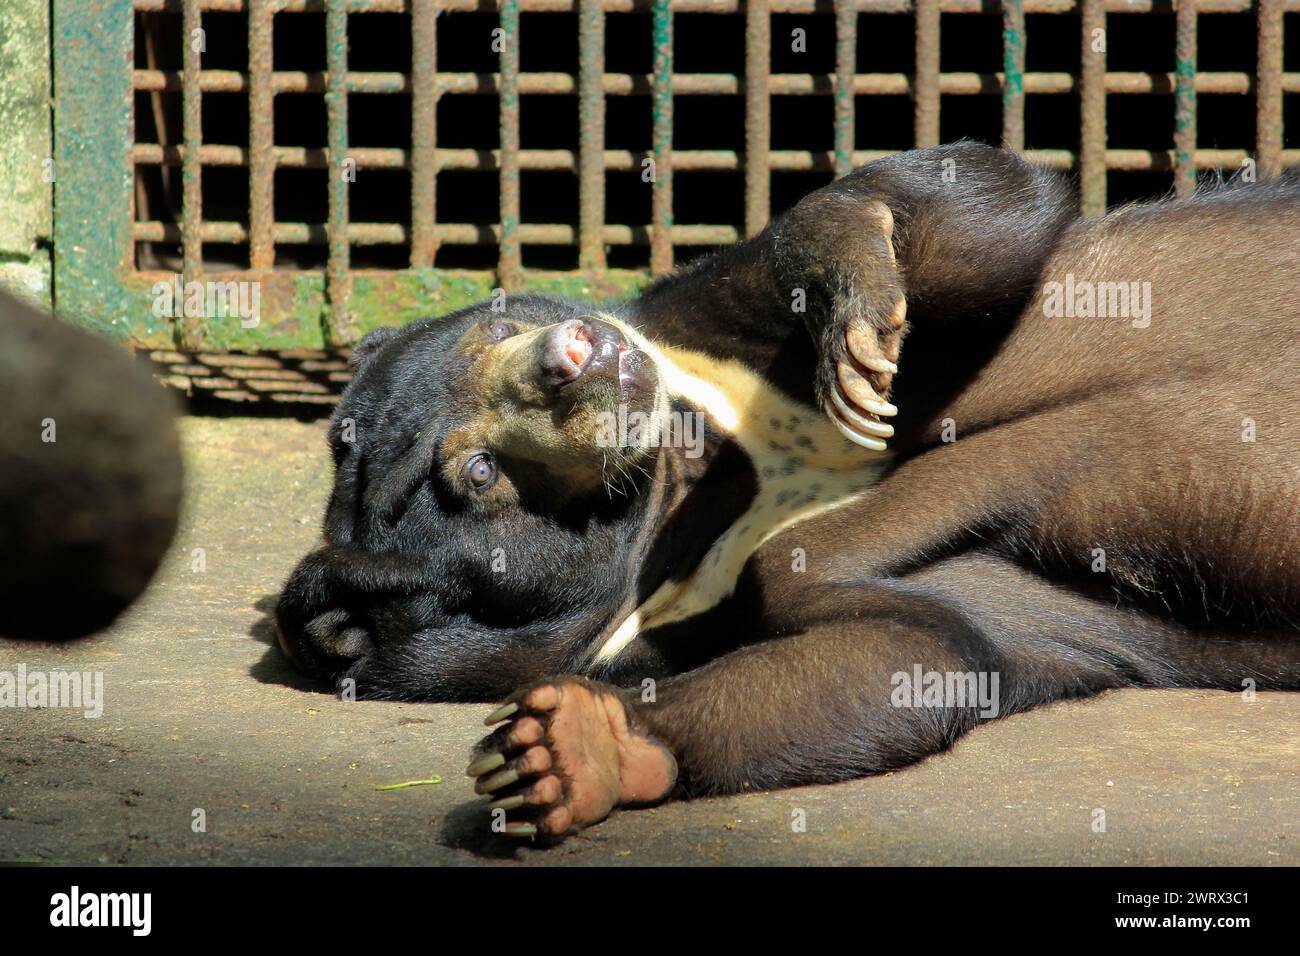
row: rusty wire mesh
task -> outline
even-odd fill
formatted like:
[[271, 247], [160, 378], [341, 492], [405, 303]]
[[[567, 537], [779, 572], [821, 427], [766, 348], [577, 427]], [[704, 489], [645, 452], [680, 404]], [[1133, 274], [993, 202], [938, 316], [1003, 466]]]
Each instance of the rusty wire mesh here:
[[[356, 269], [479, 269], [508, 291], [526, 288], [534, 250], [569, 250], [542, 265], [597, 276], [616, 265], [663, 274], [683, 255], [756, 233], [789, 197], [880, 156], [949, 138], [950, 115], [992, 101], [1001, 113], [993, 136], [1047, 165], [1078, 172], [1083, 212], [1098, 213], [1114, 198], [1114, 173], [1150, 174], [1140, 190], [1193, 189], [1198, 170], [1253, 168], [1263, 179], [1300, 160], [1300, 149], [1287, 148], [1284, 118], [1300, 88], [1300, 72], [1285, 70], [1284, 23], [1300, 10], [1298, 0], [931, 0], [272, 0], [133, 0], [138, 24], [135, 68], [137, 197], [133, 228], [139, 270], [172, 266], [196, 275], [217, 259], [223, 271], [321, 270], [331, 303], [329, 341], [342, 346], [354, 339], [349, 287]], [[714, 72], [674, 68], [686, 16], [734, 20], [743, 64]], [[1110, 70], [1104, 37], [1126, 22], [1156, 17], [1172, 20], [1171, 50], [1156, 52], [1146, 69]], [[733, 102], [744, 118], [739, 135], [721, 149], [682, 144], [681, 107], [693, 99]], [[1198, 27], [1211, 15], [1250, 18], [1249, 53], [1234, 69], [1198, 69]], [[1114, 145], [1116, 102], [1155, 97], [1173, 120], [1164, 148]], [[537, 100], [564, 101], [577, 117], [554, 144], [530, 146], [520, 106]], [[967, 25], [992, 20], [1000, 30], [999, 69], [942, 69], [973, 33]], [[833, 48], [821, 71], [787, 72], [793, 23], [830, 32]], [[385, 145], [361, 145], [354, 133], [377, 97], [401, 100], [401, 135]], [[1063, 146], [1038, 143], [1027, 105], [1041, 99], [1067, 105], [1072, 135]], [[872, 72], [877, 24], [907, 20], [908, 62]], [[1205, 97], [1230, 97], [1254, 122], [1231, 125], [1234, 143], [1197, 120]], [[611, 142], [606, 118], [621, 99], [643, 102], [641, 146]], [[188, 38], [220, 17], [244, 41], [238, 54], [214, 61]], [[710, 207], [708, 193], [674, 194], [684, 177], [706, 173], [737, 183], [744, 201]], [[488, 69], [453, 69], [467, 34], [446, 32], [468, 16], [479, 16], [479, 43], [493, 46]], [[530, 40], [564, 46], [574, 38], [565, 69], [529, 69]], [[358, 182], [370, 171], [406, 177], [383, 201], [362, 201]], [[617, 202], [611, 176], [634, 184], [652, 167], [645, 206]], [[326, 182], [308, 201], [280, 177], [295, 171], [319, 171]], [[491, 135], [468, 145], [453, 135], [473, 114], [491, 114]], [[323, 135], [313, 143], [287, 141], [280, 136], [310, 110]], [[454, 173], [494, 176], [494, 196], [451, 185]], [[232, 95], [244, 106], [235, 125], [223, 124], [208, 104]], [[529, 183], [539, 172], [574, 177], [577, 191]], [[1028, 20], [1064, 23], [1037, 48]], [[302, 64], [282, 52], [317, 45], [320, 61]], [[383, 35], [364, 32], [361, 20], [387, 13]], [[528, 216], [531, 201], [554, 193], [542, 219]], [[712, 222], [681, 214], [686, 206], [719, 213]], [[868, 131], [889, 127], [890, 146], [875, 146]], [[285, 115], [284, 102], [307, 98], [317, 104]], [[809, 104], [794, 111], [774, 112], [789, 99]], [[198, 339], [199, 329], [182, 329], [181, 344]], [[471, 102], [458, 114], [446, 107], [451, 99]], [[626, 17], [637, 18], [637, 32], [619, 26]], [[803, 176], [782, 189], [780, 176]], [[830, 100], [827, 115], [810, 105]], [[877, 106], [904, 99], [909, 108]]]

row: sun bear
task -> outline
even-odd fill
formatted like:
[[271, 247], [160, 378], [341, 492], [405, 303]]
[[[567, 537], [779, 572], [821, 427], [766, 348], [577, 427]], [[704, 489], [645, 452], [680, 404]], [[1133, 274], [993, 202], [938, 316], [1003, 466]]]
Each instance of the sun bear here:
[[1237, 184], [1081, 220], [1069, 182], [1004, 150], [965, 142], [883, 158], [809, 195], [755, 237], [688, 264], [629, 301], [599, 308], [525, 295], [369, 336], [353, 354], [355, 374], [329, 430], [336, 471], [321, 547], [299, 563], [276, 612], [280, 647], [305, 671], [353, 686], [363, 698], [502, 701], [468, 771], [513, 834], [558, 838], [622, 808], [675, 797], [835, 781], [903, 766], [943, 749], [983, 720], [1116, 687], [1300, 688], [1300, 371], [1300, 178]]

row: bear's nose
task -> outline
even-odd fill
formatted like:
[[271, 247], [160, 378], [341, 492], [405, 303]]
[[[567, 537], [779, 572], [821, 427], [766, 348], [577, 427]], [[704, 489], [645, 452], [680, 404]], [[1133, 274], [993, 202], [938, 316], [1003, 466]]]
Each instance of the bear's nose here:
[[566, 320], [551, 327], [542, 338], [540, 362], [543, 375], [553, 386], [563, 386], [589, 375], [618, 376], [618, 356], [628, 348], [625, 337], [614, 325], [595, 318]]

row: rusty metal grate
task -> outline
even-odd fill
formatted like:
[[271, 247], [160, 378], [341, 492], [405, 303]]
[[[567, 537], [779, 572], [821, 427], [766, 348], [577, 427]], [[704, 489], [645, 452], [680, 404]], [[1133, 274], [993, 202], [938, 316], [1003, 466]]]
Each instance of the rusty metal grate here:
[[[1117, 173], [1147, 174], [1138, 192], [1193, 189], [1198, 170], [1235, 169], [1250, 161], [1263, 179], [1300, 160], [1300, 151], [1284, 141], [1284, 110], [1293, 114], [1300, 73], [1284, 64], [1284, 24], [1300, 7], [1298, 0], [886, 0], [221, 0], [129, 0], [134, 31], [131, 274], [138, 283], [169, 275], [258, 278], [269, 284], [269, 330], [217, 334], [202, 321], [176, 319], [171, 344], [136, 334], [141, 344], [195, 350], [344, 346], [370, 327], [475, 300], [494, 287], [598, 294], [628, 290], [687, 255], [755, 233], [792, 197], [880, 155], [953, 137], [951, 118], [996, 108], [996, 128], [984, 131], [1048, 166], [1078, 170], [1085, 213], [1104, 210]], [[1232, 69], [1198, 68], [1198, 23], [1230, 16], [1250, 20], [1249, 48]], [[682, 110], [694, 101], [733, 105], [741, 119], [725, 148], [683, 142]], [[1174, 120], [1164, 147], [1116, 145], [1113, 130], [1145, 122], [1125, 117], [1123, 103], [1155, 98]], [[1097, 30], [1114, 36], [1140, 20], [1169, 25], [1146, 30], [1154, 55], [1130, 69], [1108, 69], [1108, 53], [1096, 49]], [[456, 26], [473, 16], [484, 45], [492, 27], [505, 45], [485, 69], [452, 69], [467, 34]], [[717, 73], [675, 60], [708, 25], [703, 19], [736, 27], [718, 42]], [[801, 26], [828, 50], [807, 72], [788, 71], [791, 30]], [[543, 148], [530, 144], [529, 110], [576, 113]], [[606, 122], [634, 100], [643, 142], [615, 142]], [[1253, 112], [1251, 127], [1202, 119], [1206, 97], [1233, 99], [1235, 113]], [[398, 130], [388, 143], [369, 145], [354, 131], [379, 112]], [[969, 63], [952, 53], [977, 45], [993, 25], [998, 62]], [[473, 112], [495, 115], [478, 143], [454, 135]], [[561, 48], [561, 69], [529, 67], [531, 49]], [[309, 115], [322, 129], [317, 141], [281, 137]], [[363, 198], [361, 179], [388, 175], [383, 201]], [[544, 173], [577, 179], [575, 195], [528, 177]], [[219, 29], [225, 37], [220, 54], [186, 39]], [[1063, 143], [1046, 143], [1037, 127], [1071, 129]], [[480, 193], [455, 184], [461, 173], [477, 173]], [[717, 187], [686, 187], [695, 174], [714, 176]], [[1040, 99], [1055, 113], [1044, 125], [1033, 114]], [[634, 188], [649, 193], [643, 205], [618, 198]], [[315, 173], [310, 190], [282, 176]], [[712, 202], [733, 183], [743, 199]], [[314, 47], [319, 63], [288, 54]], [[1202, 29], [1200, 54], [1218, 38]], [[653, 162], [653, 183], [635, 182]], [[384, 17], [378, 34], [364, 21]]]

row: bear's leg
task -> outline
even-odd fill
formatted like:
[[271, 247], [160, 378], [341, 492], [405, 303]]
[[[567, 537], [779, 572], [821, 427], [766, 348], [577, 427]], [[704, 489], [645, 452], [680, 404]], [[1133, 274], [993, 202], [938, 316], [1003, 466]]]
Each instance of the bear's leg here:
[[[917, 323], [955, 328], [975, 323], [991, 337], [1006, 329], [1028, 300], [1061, 234], [1077, 216], [1072, 194], [1062, 178], [1027, 163], [1013, 153], [973, 143], [960, 143], [900, 155], [872, 163], [809, 195], [772, 226], [772, 270], [777, 300], [795, 304], [811, 334], [818, 354], [815, 378], [817, 400], [847, 438], [871, 449], [883, 450], [884, 421], [898, 413], [888, 400], [907, 327]], [[969, 358], [963, 354], [940, 356], [949, 374]]]
[[792, 302], [802, 303], [818, 355], [815, 384], [818, 402], [847, 439], [873, 450], [884, 450], [890, 430], [880, 428], [898, 409], [887, 401], [906, 329], [907, 301], [893, 243], [894, 217], [887, 203], [875, 198], [864, 199], [832, 189], [823, 189], [803, 199], [779, 228], [776, 244], [778, 283], [789, 288]]
[[519, 692], [488, 719], [489, 724], [508, 718], [510, 722], [481, 742], [467, 774], [476, 779], [476, 792], [492, 796], [489, 808], [506, 824], [502, 832], [517, 836], [541, 835], [555, 837], [600, 822], [618, 807], [652, 804], [669, 796], [677, 780], [677, 765], [673, 752], [638, 724], [626, 691], [579, 677], [559, 677], [545, 680]]
[[[737, 650], [693, 671], [658, 682], [658, 687], [622, 689], [576, 677], [547, 678], [518, 692], [488, 720], [508, 722], [480, 743], [469, 771], [509, 834], [556, 836], [596, 823], [620, 806], [652, 803], [668, 797], [728, 793], [844, 780], [909, 764], [943, 749], [982, 719], [1058, 697], [1067, 686], [1079, 694], [1085, 685], [1113, 686], [1115, 674], [1067, 667], [1018, 675], [990, 638], [950, 602], [883, 584], [850, 589], [828, 588], [805, 604], [806, 626], [792, 620], [792, 635]], [[914, 684], [918, 666], [923, 673], [971, 675], [970, 698], [963, 703], [935, 698]], [[845, 608], [862, 607], [861, 617], [845, 617]]]

